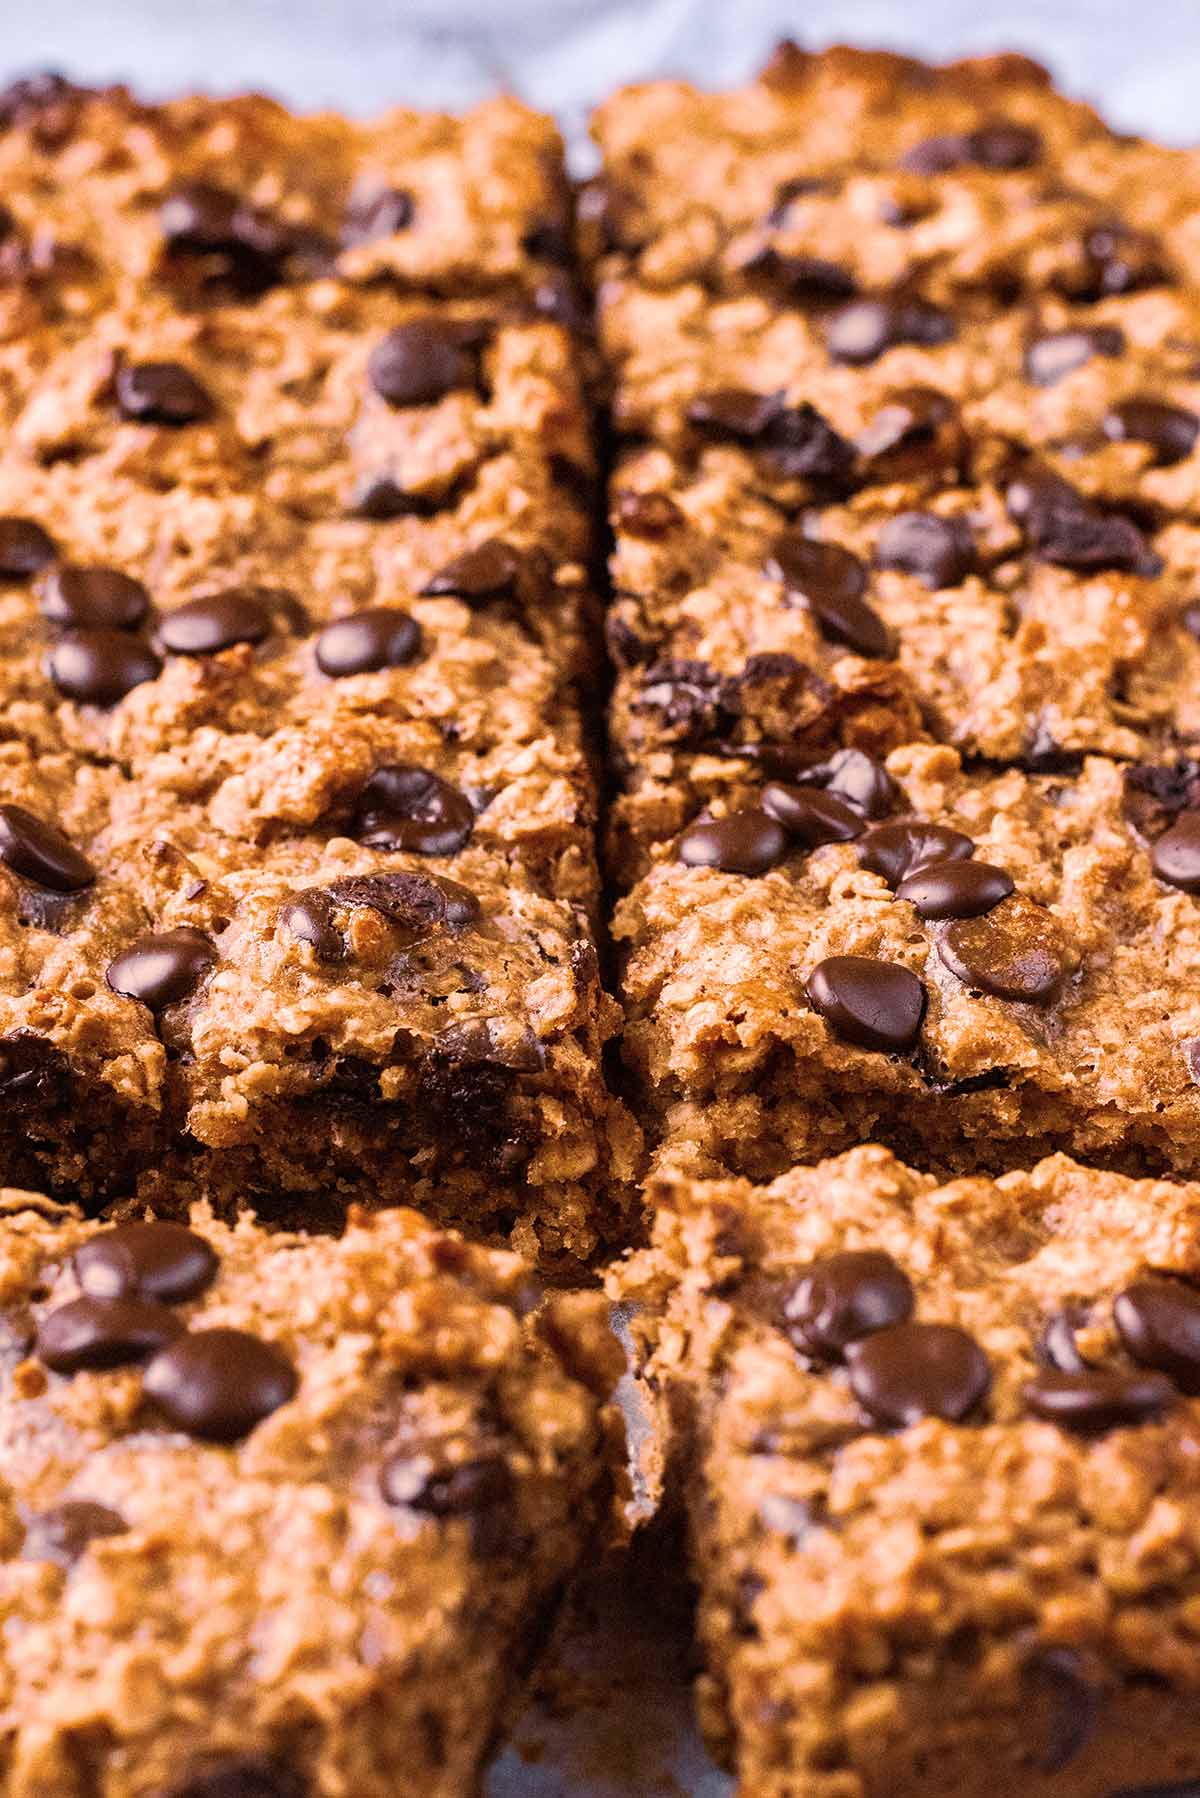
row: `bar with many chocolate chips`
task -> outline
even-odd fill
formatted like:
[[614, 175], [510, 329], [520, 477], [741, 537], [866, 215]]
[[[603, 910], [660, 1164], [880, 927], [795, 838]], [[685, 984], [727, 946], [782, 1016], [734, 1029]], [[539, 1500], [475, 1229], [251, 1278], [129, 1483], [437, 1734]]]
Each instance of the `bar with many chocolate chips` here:
[[1200, 1564], [1195, 1462], [1200, 1433], [1200, 1188], [1100, 1173], [1060, 1156], [998, 1178], [964, 1177], [944, 1186], [870, 1146], [758, 1186], [666, 1168], [651, 1184], [654, 1242], [615, 1274], [610, 1289], [629, 1311], [639, 1377], [667, 1435], [670, 1468], [687, 1493], [705, 1669], [697, 1685], [701, 1719], [714, 1751], [759, 1798], [946, 1798], [986, 1789], [1038, 1798], [1120, 1798], [1193, 1792], [1200, 1768], [1195, 1610]]
[[1127, 1171], [1200, 1172], [1200, 1020], [1190, 972], [1200, 931], [1200, 776], [1194, 763], [1126, 765], [1088, 757], [1079, 770], [1043, 775], [970, 767], [948, 747], [912, 746], [876, 764], [854, 751], [788, 777], [738, 779], [655, 851], [645, 874], [616, 909], [613, 932], [623, 952], [624, 1055], [659, 1153], [764, 1179], [872, 1136], [945, 1172], [1000, 1171], [1060, 1148]]
[[30, 1192], [0, 1190], [0, 1607], [5, 1617], [3, 1786], [13, 1793], [77, 1793], [84, 1778], [107, 1798], [307, 1797], [343, 1790], [367, 1798], [466, 1798], [543, 1640], [564, 1582], [604, 1524], [610, 1495], [611, 1390], [622, 1362], [597, 1293], [542, 1298], [529, 1268], [515, 1255], [478, 1249], [403, 1210], [352, 1217], [340, 1238], [271, 1233], [245, 1219], [229, 1229], [200, 1206], [181, 1224], [135, 1218], [107, 1227]]

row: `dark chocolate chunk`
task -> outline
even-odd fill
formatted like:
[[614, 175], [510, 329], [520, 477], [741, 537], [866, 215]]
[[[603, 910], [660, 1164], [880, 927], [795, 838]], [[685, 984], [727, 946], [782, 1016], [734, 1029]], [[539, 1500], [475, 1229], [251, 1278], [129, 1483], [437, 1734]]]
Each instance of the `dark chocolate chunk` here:
[[55, 825], [14, 804], [0, 804], [0, 862], [20, 877], [55, 892], [68, 893], [82, 890], [95, 882], [96, 870]]
[[218, 653], [241, 643], [260, 644], [271, 634], [274, 622], [272, 609], [261, 591], [247, 587], [236, 587], [185, 603], [165, 616], [158, 632], [163, 648], [174, 654], [205, 655]]
[[206, 1239], [185, 1226], [167, 1221], [136, 1221], [99, 1232], [75, 1251], [72, 1264], [82, 1290], [95, 1299], [120, 1299], [136, 1297], [171, 1305], [196, 1297], [214, 1280], [218, 1267], [218, 1257]]
[[878, 1249], [835, 1252], [801, 1271], [782, 1305], [789, 1335], [804, 1352], [839, 1358], [849, 1344], [875, 1331], [910, 1319], [915, 1304], [911, 1280], [890, 1256]]
[[299, 1383], [293, 1363], [278, 1346], [239, 1329], [220, 1327], [183, 1334], [153, 1357], [145, 1371], [142, 1387], [147, 1398], [169, 1423], [203, 1441], [230, 1442], [244, 1438], [262, 1421], [293, 1398]]
[[144, 363], [122, 364], [117, 371], [115, 387], [118, 410], [129, 421], [177, 427], [208, 418], [214, 409], [211, 395], [194, 374], [180, 364], [172, 361], [157, 361]]
[[39, 1359], [57, 1373], [70, 1374], [86, 1369], [100, 1370], [145, 1360], [182, 1333], [183, 1325], [177, 1315], [164, 1305], [139, 1298], [103, 1299], [85, 1295], [59, 1306], [44, 1317], [39, 1325], [34, 1351]]
[[840, 955], [823, 960], [812, 970], [804, 986], [807, 998], [838, 1036], [863, 1048], [886, 1052], [906, 1051], [917, 1040], [924, 1014], [927, 995], [921, 982], [910, 970], [898, 964], [856, 955]]
[[869, 579], [865, 563], [837, 543], [820, 541], [789, 531], [776, 539], [764, 568], [769, 578], [779, 580], [789, 594], [800, 599], [811, 611], [823, 636], [866, 657], [877, 658], [891, 655], [893, 647], [887, 626], [863, 597]]
[[31, 519], [19, 516], [5, 515], [0, 518], [0, 580], [21, 581], [28, 579], [48, 566], [55, 558], [57, 551], [53, 540], [44, 528]]
[[1015, 886], [1006, 871], [993, 865], [971, 859], [950, 859], [924, 863], [900, 883], [896, 890], [897, 899], [910, 901], [924, 920], [939, 920], [980, 916], [1012, 894]]
[[368, 377], [372, 388], [389, 404], [396, 408], [435, 404], [454, 390], [474, 390], [478, 377], [478, 335], [457, 322], [433, 315], [417, 318], [390, 331], [371, 351], [368, 362]]
[[185, 926], [140, 937], [108, 966], [105, 979], [112, 990], [146, 1005], [155, 1015], [190, 995], [206, 976], [217, 959], [217, 951], [211, 939], [200, 930]]
[[114, 568], [66, 563], [56, 568], [47, 577], [40, 594], [40, 609], [44, 617], [60, 627], [81, 629], [102, 628], [121, 631], [135, 631], [146, 621], [151, 609], [150, 596], [141, 582]]
[[1180, 813], [1175, 823], [1155, 842], [1151, 854], [1152, 866], [1158, 877], [1167, 883], [1189, 893], [1200, 893], [1200, 810], [1188, 810]]
[[864, 825], [861, 814], [831, 791], [780, 782], [770, 782], [763, 789], [760, 802], [763, 810], [782, 825], [793, 841], [810, 848], [828, 843], [852, 841], [863, 833]]
[[419, 936], [438, 929], [458, 934], [475, 926], [481, 917], [479, 902], [471, 891], [453, 880], [406, 871], [389, 872], [348, 877], [332, 882], [324, 890], [334, 905], [350, 908], [364, 906], [375, 910], [394, 924]]
[[1187, 458], [1193, 452], [1200, 429], [1200, 420], [1194, 412], [1147, 396], [1137, 396], [1113, 406], [1103, 420], [1103, 432], [1113, 442], [1136, 441], [1148, 445], [1154, 452], [1157, 463], [1161, 466], [1171, 465]]
[[1053, 385], [1087, 363], [1093, 356], [1118, 357], [1124, 352], [1126, 341], [1123, 331], [1117, 326], [1103, 325], [1094, 327], [1075, 327], [1044, 333], [1031, 340], [1025, 351], [1024, 370], [1029, 380], [1041, 386]]
[[950, 828], [916, 819], [875, 826], [860, 841], [858, 851], [860, 864], [885, 879], [894, 889], [910, 875], [927, 864], [966, 860], [974, 855], [975, 845], [971, 838]]
[[66, 1501], [30, 1518], [22, 1548], [22, 1558], [49, 1561], [68, 1569], [80, 1560], [92, 1542], [125, 1534], [129, 1527], [121, 1515], [109, 1507], [93, 1501], [75, 1499]]
[[737, 442], [766, 453], [771, 467], [786, 477], [844, 486], [853, 472], [855, 457], [854, 447], [841, 437], [807, 400], [788, 408], [781, 393], [763, 395], [739, 389], [725, 389], [698, 396], [688, 408], [689, 421], [716, 438]]
[[432, 1045], [435, 1055], [465, 1066], [487, 1066], [504, 1068], [511, 1072], [536, 1073], [545, 1067], [546, 1051], [528, 1024], [514, 1030], [509, 1019], [498, 1018], [476, 1018], [448, 1026], [437, 1033]]
[[1044, 559], [1080, 571], [1112, 569], [1149, 576], [1160, 573], [1163, 565], [1134, 521], [1122, 515], [1102, 512], [1062, 479], [1046, 470], [1034, 470], [1010, 482], [1006, 495], [1009, 513], [1021, 527], [1035, 553]]
[[441, 856], [457, 854], [466, 844], [474, 829], [475, 811], [465, 795], [432, 771], [410, 764], [394, 764], [379, 767], [365, 784], [356, 807], [355, 832], [357, 839], [371, 847], [391, 852], [402, 851]]
[[452, 596], [475, 603], [512, 596], [516, 591], [524, 566], [524, 559], [519, 551], [500, 538], [488, 538], [441, 568], [422, 588], [422, 596], [433, 597]]
[[853, 301], [834, 316], [829, 324], [826, 340], [830, 356], [836, 361], [852, 365], [864, 365], [872, 362], [888, 350], [904, 343], [936, 348], [955, 336], [955, 323], [950, 315], [930, 302], [917, 298], [872, 298]]
[[957, 1326], [909, 1321], [897, 1323], [850, 1344], [846, 1350], [852, 1390], [864, 1409], [880, 1423], [897, 1427], [912, 1424], [927, 1416], [950, 1422], [961, 1422], [986, 1399], [992, 1381], [988, 1357], [970, 1335]]
[[1048, 909], [1016, 893], [982, 916], [957, 919], [946, 926], [938, 941], [939, 958], [966, 986], [1005, 1000], [1040, 1005], [1048, 1004], [1057, 996], [1073, 967], [1073, 958], [1062, 925]]
[[1135, 1425], [1159, 1415], [1174, 1403], [1179, 1393], [1169, 1378], [1158, 1372], [1133, 1372], [1125, 1370], [1088, 1368], [1081, 1372], [1042, 1371], [1024, 1386], [1024, 1402], [1035, 1416], [1081, 1433], [1099, 1433], [1118, 1427]]
[[410, 614], [398, 607], [381, 605], [361, 609], [336, 620], [325, 628], [317, 639], [314, 654], [319, 667], [328, 677], [339, 678], [406, 665], [416, 657], [421, 647], [421, 629]]
[[73, 631], [65, 635], [54, 645], [47, 658], [46, 668], [52, 683], [63, 696], [77, 703], [111, 708], [136, 687], [156, 679], [161, 670], [160, 660], [148, 646], [126, 631], [100, 627]]
[[909, 511], [897, 515], [885, 524], [877, 541], [875, 556], [877, 567], [908, 573], [934, 591], [959, 586], [976, 568], [976, 554], [973, 536], [967, 520], [919, 511]]
[[1200, 1395], [1200, 1292], [1180, 1282], [1162, 1277], [1147, 1277], [1133, 1283], [1115, 1298], [1113, 1312], [1116, 1327], [1129, 1354], [1138, 1362], [1167, 1374], [1183, 1392], [1191, 1396]]
[[763, 875], [786, 859], [790, 848], [788, 835], [775, 818], [756, 807], [733, 811], [722, 817], [698, 819], [681, 834], [676, 847], [677, 859], [691, 867], [707, 867], [754, 877]]

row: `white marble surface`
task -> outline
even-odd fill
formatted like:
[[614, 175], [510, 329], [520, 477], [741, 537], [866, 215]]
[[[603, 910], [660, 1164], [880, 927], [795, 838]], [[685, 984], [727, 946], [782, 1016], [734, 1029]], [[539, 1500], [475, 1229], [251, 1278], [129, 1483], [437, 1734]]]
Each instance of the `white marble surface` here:
[[[944, 57], [997, 48], [1020, 48], [1050, 63], [1067, 89], [1100, 103], [1117, 125], [1175, 142], [1200, 140], [1200, 0], [1015, 0], [990, 8], [971, 0], [792, 0], [447, 0], [91, 0], [0, 0], [0, 78], [50, 66], [82, 80], [129, 80], [152, 98], [195, 86], [222, 92], [256, 86], [302, 108], [329, 106], [366, 114], [398, 101], [458, 106], [502, 84], [560, 115], [583, 164], [587, 106], [616, 82], [664, 72], [715, 84], [741, 78], [757, 66], [779, 36], [791, 34], [810, 46], [855, 40]], [[543, 1710], [531, 1713], [488, 1780], [487, 1798], [647, 1798], [653, 1793], [725, 1798], [733, 1788], [707, 1762], [690, 1722], [682, 1637], [623, 1579], [606, 1579], [587, 1596], [587, 1626], [566, 1644], [565, 1657], [583, 1695], [566, 1717]]]
[[771, 44], [786, 32], [813, 46], [840, 39], [913, 49], [937, 56], [1002, 47], [1024, 49], [1050, 62], [1068, 89], [1102, 102], [1116, 123], [1175, 142], [1200, 139], [1200, 5], [1197, 0], [1017, 0], [990, 7], [968, 0], [701, 0], [190, 0], [0, 0], [0, 70], [52, 66], [79, 77], [131, 79], [153, 96], [194, 85], [222, 91], [253, 84], [303, 107], [326, 105], [368, 113], [396, 100], [458, 105], [504, 81], [535, 102], [561, 114], [578, 142], [588, 103], [617, 81], [667, 71], [714, 82], [740, 78], [760, 63]]

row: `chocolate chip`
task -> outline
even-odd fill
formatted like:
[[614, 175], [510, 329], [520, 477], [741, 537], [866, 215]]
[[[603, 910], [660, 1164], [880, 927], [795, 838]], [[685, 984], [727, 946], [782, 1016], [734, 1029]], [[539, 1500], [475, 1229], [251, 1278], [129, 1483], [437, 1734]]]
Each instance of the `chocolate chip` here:
[[197, 181], [183, 184], [167, 195], [159, 210], [159, 226], [166, 241], [174, 247], [189, 253], [201, 253], [237, 249], [238, 241], [234, 223], [239, 203], [237, 196], [221, 186], [209, 182]]
[[1181, 1282], [1160, 1278], [1147, 1278], [1137, 1281], [1117, 1296], [1114, 1302], [1114, 1321], [1125, 1347], [1136, 1361], [1169, 1375], [1178, 1387], [1190, 1396], [1200, 1395], [1200, 1293]]
[[210, 417], [214, 405], [209, 392], [191, 372], [175, 361], [121, 364], [117, 372], [115, 388], [118, 408], [124, 419], [135, 422], [171, 426], [180, 426]]
[[40, 602], [42, 615], [56, 625], [67, 628], [86, 629], [99, 628], [123, 631], [134, 631], [144, 623], [150, 612], [150, 596], [141, 582], [114, 568], [67, 563], [58, 567], [49, 574], [42, 588]]
[[690, 867], [707, 867], [754, 877], [763, 875], [786, 859], [790, 847], [787, 834], [775, 818], [756, 808], [745, 808], [718, 818], [697, 820], [682, 833], [676, 847], [677, 859]]
[[163, 1794], [163, 1798], [306, 1798], [308, 1786], [296, 1773], [257, 1758], [235, 1757], [210, 1765], [206, 1771], [195, 1774]]
[[0, 516], [0, 580], [21, 581], [32, 577], [53, 562], [57, 552], [53, 539], [41, 526], [31, 519], [18, 516]]
[[524, 565], [524, 559], [519, 551], [502, 539], [489, 538], [454, 559], [439, 570], [421, 590], [424, 597], [452, 596], [472, 602], [511, 597], [516, 590]]
[[143, 1381], [144, 1394], [170, 1423], [200, 1440], [226, 1443], [241, 1439], [294, 1396], [299, 1382], [292, 1362], [279, 1347], [242, 1330], [222, 1327], [186, 1333], [159, 1352], [147, 1366]]
[[338, 678], [405, 665], [415, 658], [421, 647], [421, 629], [410, 614], [395, 606], [374, 606], [346, 615], [326, 627], [317, 639], [314, 653], [319, 669], [329, 677]]
[[140, 1361], [152, 1356], [181, 1333], [183, 1326], [176, 1314], [163, 1305], [139, 1298], [107, 1299], [84, 1296], [59, 1306], [44, 1317], [39, 1325], [34, 1354], [54, 1371], [68, 1375], [84, 1369], [100, 1370]]
[[780, 581], [789, 595], [798, 598], [809, 607], [824, 637], [867, 657], [878, 658], [892, 654], [891, 636], [881, 618], [863, 598], [869, 580], [865, 563], [837, 543], [816, 540], [789, 531], [776, 539], [764, 567], [769, 578]]
[[803, 307], [830, 305], [847, 301], [858, 294], [858, 282], [852, 273], [840, 264], [815, 256], [782, 254], [771, 245], [764, 245], [741, 265], [741, 273], [755, 285], [767, 288], [774, 297], [788, 304]]
[[793, 780], [798, 784], [812, 784], [842, 799], [865, 817], [872, 819], [883, 817], [895, 809], [901, 797], [899, 786], [876, 759], [857, 749], [847, 748], [838, 751], [827, 760], [804, 768], [779, 765], [777, 770], [771, 763], [769, 754], [762, 758], [767, 769]]
[[84, 1554], [93, 1541], [127, 1534], [128, 1526], [121, 1514], [106, 1506], [89, 1500], [69, 1500], [30, 1518], [22, 1548], [23, 1559], [50, 1561], [64, 1568], [74, 1565]]
[[1158, 1415], [1174, 1403], [1179, 1394], [1170, 1380], [1161, 1373], [1089, 1368], [1084, 1371], [1067, 1373], [1046, 1369], [1024, 1386], [1024, 1400], [1029, 1410], [1042, 1419], [1082, 1433], [1097, 1433], [1122, 1426], [1138, 1424]]
[[1076, 327], [1045, 333], [1032, 340], [1027, 346], [1024, 357], [1024, 370], [1029, 380], [1041, 386], [1053, 385], [1087, 363], [1093, 356], [1118, 357], [1124, 352], [1126, 341], [1123, 331], [1117, 326], [1102, 325], [1094, 327]]
[[1016, 894], [983, 916], [959, 919], [947, 925], [938, 942], [938, 953], [945, 966], [969, 987], [1004, 1000], [1044, 1005], [1056, 998], [1071, 969], [1071, 957], [1061, 924], [1045, 907]]
[[834, 1253], [803, 1269], [782, 1305], [789, 1335], [799, 1348], [812, 1354], [839, 1358], [849, 1344], [875, 1331], [909, 1320], [915, 1304], [911, 1280], [889, 1255], [877, 1249]]
[[436, 1056], [463, 1066], [483, 1066], [504, 1068], [511, 1072], [526, 1073], [540, 1072], [546, 1064], [546, 1051], [528, 1025], [514, 1030], [511, 1020], [503, 1018], [475, 1018], [451, 1025], [438, 1032], [433, 1040], [432, 1049]]
[[1119, 221], [1110, 221], [1092, 229], [1085, 237], [1081, 246], [1083, 266], [1079, 281], [1066, 283], [1073, 296], [1090, 302], [1113, 295], [1129, 293], [1169, 282], [1170, 276], [1159, 242], [1148, 233], [1132, 229]]
[[344, 960], [346, 953], [345, 941], [334, 920], [334, 904], [325, 889], [307, 890], [286, 903], [280, 913], [281, 921], [297, 939], [311, 945], [319, 961], [332, 963]]
[[1026, 169], [1040, 160], [1044, 151], [1043, 139], [1036, 128], [1015, 121], [996, 119], [971, 132], [931, 137], [916, 145], [903, 156], [900, 166], [910, 172], [926, 175], [938, 175], [968, 164], [997, 172], [1009, 172]]
[[82, 890], [94, 882], [97, 872], [56, 826], [16, 804], [0, 804], [0, 861], [16, 875], [55, 892], [68, 893]]
[[392, 330], [372, 349], [368, 361], [368, 376], [371, 386], [389, 405], [399, 408], [434, 404], [452, 391], [475, 389], [478, 375], [477, 338], [455, 322], [432, 315], [413, 320]]
[[1039, 1771], [1049, 1774], [1059, 1773], [1084, 1749], [1093, 1734], [1099, 1715], [1103, 1691], [1096, 1669], [1080, 1653], [1065, 1647], [1039, 1644], [1028, 1658], [1025, 1671], [1038, 1681], [1050, 1702], [1049, 1724], [1046, 1743], [1038, 1758]]
[[763, 810], [782, 825], [792, 840], [810, 849], [826, 843], [851, 841], [861, 835], [864, 827], [861, 815], [850, 805], [831, 792], [817, 788], [772, 781], [763, 788], [760, 801]]
[[476, 813], [465, 795], [431, 771], [411, 764], [387, 764], [377, 769], [364, 786], [356, 809], [355, 834], [360, 842], [377, 849], [440, 856], [458, 854], [472, 835]]
[[478, 924], [481, 913], [478, 900], [471, 891], [453, 880], [407, 871], [394, 871], [346, 878], [332, 882], [325, 891], [335, 905], [350, 907], [365, 906], [375, 910], [394, 924], [417, 935], [424, 935], [434, 930], [445, 930], [455, 935]]
[[825, 178], [804, 176], [786, 179], [776, 187], [765, 221], [768, 226], [776, 229], [786, 223], [790, 211], [796, 200], [815, 194], [834, 191], [833, 184]]
[[161, 670], [161, 662], [151, 649], [127, 632], [104, 627], [70, 632], [53, 647], [47, 658], [47, 672], [53, 684], [64, 697], [81, 704], [112, 707], [137, 686], [156, 679]]
[[1009, 514], [1021, 526], [1034, 551], [1044, 559], [1069, 568], [1085, 571], [1111, 569], [1146, 575], [1161, 573], [1162, 564], [1133, 520], [1118, 514], [1104, 514], [1061, 478], [1047, 471], [1037, 470], [1016, 478], [1009, 486], [1006, 495]]
[[173, 1306], [194, 1297], [207, 1288], [218, 1270], [218, 1257], [206, 1239], [185, 1226], [167, 1221], [136, 1221], [99, 1232], [74, 1252], [72, 1266], [84, 1293], [98, 1299], [142, 1298]]
[[959, 586], [976, 568], [976, 556], [973, 535], [966, 519], [946, 517], [927, 512], [909, 511], [897, 515], [885, 524], [877, 541], [875, 556], [877, 567], [906, 573], [921, 581], [933, 591]]
[[912, 819], [873, 827], [861, 840], [858, 850], [860, 865], [883, 878], [895, 889], [909, 876], [927, 864], [966, 860], [974, 854], [975, 844], [967, 835], [947, 827]]
[[975, 917], [984, 914], [1013, 893], [1015, 885], [1005, 870], [990, 864], [973, 860], [952, 859], [924, 863], [900, 883], [896, 890], [897, 899], [910, 901], [923, 919], [934, 920]]
[[862, 1406], [875, 1420], [892, 1427], [912, 1424], [927, 1416], [950, 1422], [961, 1422], [985, 1399], [992, 1383], [988, 1358], [971, 1336], [954, 1325], [900, 1322], [849, 1345], [846, 1352], [852, 1390]]
[[855, 300], [836, 314], [830, 322], [826, 339], [829, 354], [836, 361], [852, 365], [868, 364], [893, 347], [910, 343], [925, 347], [937, 347], [951, 340], [955, 334], [955, 324], [950, 315], [927, 301], [919, 299], [877, 299]]
[[678, 505], [665, 493], [654, 491], [643, 492], [626, 490], [615, 495], [614, 522], [617, 530], [639, 538], [659, 540], [686, 523], [686, 516]]
[[359, 186], [351, 193], [346, 209], [342, 235], [343, 243], [348, 247], [395, 235], [413, 225], [416, 207], [413, 195], [406, 189], [385, 185], [379, 185], [372, 181]]
[[812, 970], [804, 986], [807, 999], [838, 1035], [860, 1047], [885, 1052], [902, 1051], [911, 1047], [919, 1034], [927, 999], [921, 980], [901, 965], [856, 955], [840, 955], [823, 960]]
[[1139, 396], [1120, 403], [1111, 409], [1103, 420], [1103, 432], [1113, 442], [1136, 441], [1151, 446], [1159, 466], [1169, 466], [1186, 458], [1193, 452], [1200, 429], [1200, 418], [1193, 412], [1149, 397]]
[[866, 477], [873, 482], [891, 482], [928, 474], [959, 472], [965, 459], [968, 444], [957, 405], [939, 390], [923, 385], [915, 385], [891, 391], [857, 440], [857, 447], [867, 463]]
[[1051, 1368], [1060, 1372], [1072, 1373], [1086, 1371], [1087, 1365], [1079, 1351], [1076, 1339], [1076, 1326], [1070, 1313], [1063, 1311], [1048, 1318], [1037, 1347], [1038, 1358]]
[[205, 977], [217, 959], [217, 952], [210, 938], [197, 929], [181, 926], [175, 929], [142, 936], [108, 965], [106, 982], [114, 992], [139, 1001], [155, 1014], [189, 996]]
[[787, 477], [842, 485], [850, 478], [855, 462], [855, 451], [808, 401], [789, 409], [780, 393], [764, 395], [740, 389], [724, 389], [696, 397], [687, 409], [690, 422], [720, 440], [730, 440], [767, 453], [772, 466]]
[[1152, 866], [1158, 877], [1167, 883], [1189, 893], [1200, 893], [1200, 811], [1183, 811], [1175, 823], [1157, 840], [1151, 853]]
[[260, 593], [250, 588], [232, 588], [184, 604], [164, 616], [158, 638], [169, 653], [199, 656], [218, 653], [241, 643], [260, 644], [272, 633], [273, 614]]
[[470, 1524], [473, 1547], [477, 1552], [491, 1554], [502, 1548], [506, 1536], [509, 1511], [516, 1489], [510, 1466], [499, 1452], [455, 1459], [452, 1443], [415, 1445], [391, 1456], [380, 1469], [380, 1488], [386, 1503], [441, 1520], [462, 1519]]

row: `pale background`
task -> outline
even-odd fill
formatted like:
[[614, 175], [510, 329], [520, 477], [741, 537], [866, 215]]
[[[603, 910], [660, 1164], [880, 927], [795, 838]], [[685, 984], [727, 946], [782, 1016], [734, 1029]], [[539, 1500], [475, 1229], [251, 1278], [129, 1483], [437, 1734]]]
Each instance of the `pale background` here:
[[[87, 0], [0, 0], [0, 85], [13, 75], [48, 66], [85, 81], [130, 80], [151, 98], [198, 86], [221, 92], [256, 86], [302, 109], [326, 106], [367, 114], [398, 101], [458, 107], [502, 84], [561, 117], [580, 168], [588, 162], [584, 126], [588, 105], [613, 84], [656, 73], [684, 74], [713, 85], [740, 79], [759, 65], [778, 37], [791, 34], [808, 46], [848, 41], [912, 50], [940, 59], [972, 51], [1019, 48], [1049, 63], [1070, 92], [1099, 102], [1116, 125], [1170, 142], [1200, 141], [1200, 0], [1015, 0], [989, 7], [972, 0], [806, 0], [466, 0]], [[725, 1798], [732, 1786], [709, 1767], [688, 1723], [686, 1672], [680, 1632], [658, 1616], [658, 1598], [642, 1604], [634, 1581], [604, 1580], [586, 1607], [602, 1630], [566, 1653], [578, 1682], [574, 1715], [565, 1722], [534, 1713], [490, 1779], [487, 1798]]]

